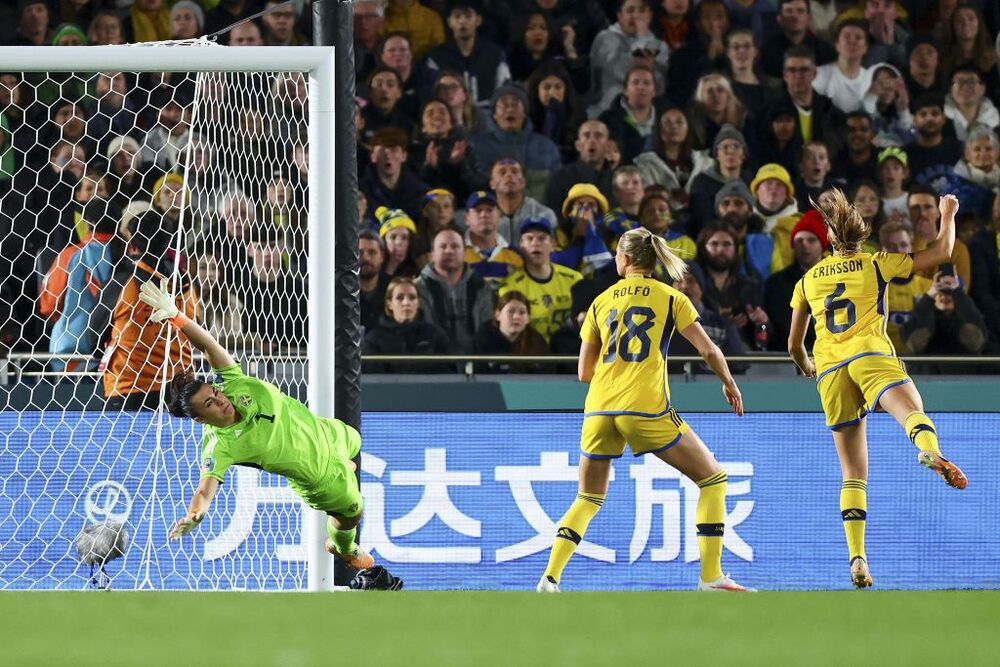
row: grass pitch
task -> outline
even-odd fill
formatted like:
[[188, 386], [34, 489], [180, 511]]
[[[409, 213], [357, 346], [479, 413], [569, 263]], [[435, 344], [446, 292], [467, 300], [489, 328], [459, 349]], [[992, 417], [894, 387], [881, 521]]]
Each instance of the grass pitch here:
[[793, 592], [734, 595], [676, 592], [539, 594], [459, 591], [436, 592], [296, 594], [272, 593], [58, 592], [0, 592], [0, 664], [13, 666], [56, 665], [93, 666], [226, 665], [256, 666], [461, 665], [714, 665], [998, 665], [1000, 592]]

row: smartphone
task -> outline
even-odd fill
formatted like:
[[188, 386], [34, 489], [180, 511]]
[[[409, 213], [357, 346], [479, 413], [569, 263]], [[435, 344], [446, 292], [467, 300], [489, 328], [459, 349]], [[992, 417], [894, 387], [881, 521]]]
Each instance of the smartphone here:
[[944, 263], [939, 266], [939, 270], [942, 276], [955, 276], [953, 263]]

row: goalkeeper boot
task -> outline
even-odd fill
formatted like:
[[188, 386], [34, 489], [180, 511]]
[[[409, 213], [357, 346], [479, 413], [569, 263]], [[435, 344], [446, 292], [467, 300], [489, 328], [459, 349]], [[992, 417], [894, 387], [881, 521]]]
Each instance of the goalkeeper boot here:
[[558, 584], [551, 576], [543, 576], [538, 583], [535, 590], [540, 593], [559, 593], [560, 591]]
[[705, 582], [699, 579], [697, 591], [720, 592], [757, 592], [755, 588], [745, 587], [735, 582], [732, 578], [725, 574], [719, 578], [711, 582]]
[[851, 561], [851, 578], [852, 584], [855, 588], [860, 589], [873, 586], [873, 582], [868, 565], [865, 559], [859, 556], [855, 556]]
[[361, 570], [373, 567], [375, 564], [375, 559], [366, 549], [355, 543], [351, 552], [347, 553], [341, 553], [336, 550], [333, 540], [327, 539], [325, 545], [326, 550], [333, 555], [344, 561], [353, 568]]
[[921, 451], [918, 456], [918, 462], [922, 465], [932, 470], [940, 475], [949, 486], [958, 489], [966, 489], [968, 482], [967, 477], [958, 466], [949, 461], [939, 454], [929, 451]]

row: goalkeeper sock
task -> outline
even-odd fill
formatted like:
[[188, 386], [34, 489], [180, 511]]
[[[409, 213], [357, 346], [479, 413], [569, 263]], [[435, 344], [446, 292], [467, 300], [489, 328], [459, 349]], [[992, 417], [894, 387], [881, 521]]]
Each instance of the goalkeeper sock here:
[[935, 426], [929, 417], [924, 412], [913, 412], [906, 417], [904, 426], [908, 434], [909, 439], [913, 442], [916, 447], [922, 451], [929, 451], [940, 455], [940, 451]]
[[334, 545], [336, 552], [342, 554], [349, 554], [354, 551], [356, 536], [356, 528], [352, 528], [348, 530], [341, 530], [336, 528], [331, 519], [328, 518], [327, 525], [328, 534]]
[[593, 494], [580, 492], [577, 497], [560, 522], [544, 575], [558, 583], [564, 569], [584, 535], [590, 522], [597, 513], [605, 500], [606, 494]]
[[857, 557], [867, 560], [864, 546], [867, 511], [866, 494], [867, 480], [857, 479], [844, 479], [840, 494], [840, 502], [841, 514], [851, 560]]
[[727, 473], [723, 470], [711, 476], [696, 482], [700, 490], [696, 511], [697, 542], [699, 547], [701, 571], [700, 577], [703, 582], [712, 582], [722, 577], [721, 558], [724, 532], [725, 500], [728, 478]]

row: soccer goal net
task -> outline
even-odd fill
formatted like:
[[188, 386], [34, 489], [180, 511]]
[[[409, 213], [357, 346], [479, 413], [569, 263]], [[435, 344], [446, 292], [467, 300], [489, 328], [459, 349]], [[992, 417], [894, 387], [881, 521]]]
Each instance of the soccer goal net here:
[[0, 432], [0, 588], [84, 588], [91, 580], [120, 589], [302, 589], [321, 581], [316, 518], [279, 479], [251, 468], [233, 468], [208, 518], [192, 537], [168, 542], [168, 529], [183, 513], [198, 482], [201, 430], [194, 421], [171, 418], [163, 409], [166, 384], [177, 374], [188, 370], [211, 378], [211, 369], [172, 328], [148, 321], [149, 308], [138, 300], [138, 286], [148, 280], [168, 280], [181, 311], [197, 317], [249, 371], [328, 415], [332, 396], [331, 347], [314, 345], [330, 320], [328, 264], [332, 261], [332, 48], [232, 48], [195, 42], [119, 47], [0, 48], [0, 59], [15, 70], [0, 75], [0, 322]]

